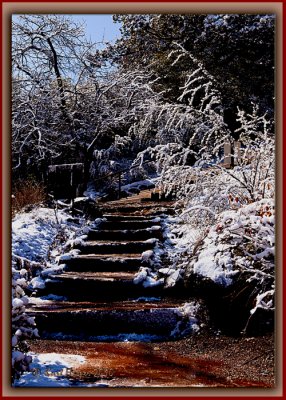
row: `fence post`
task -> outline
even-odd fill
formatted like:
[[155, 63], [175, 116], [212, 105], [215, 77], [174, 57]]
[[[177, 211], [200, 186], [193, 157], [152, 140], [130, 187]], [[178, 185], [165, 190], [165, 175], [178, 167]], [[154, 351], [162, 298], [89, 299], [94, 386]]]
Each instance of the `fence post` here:
[[224, 162], [223, 164], [225, 168], [230, 168], [232, 160], [231, 151], [231, 143], [229, 142], [225, 142], [224, 145]]
[[241, 161], [241, 142], [239, 141], [235, 141], [234, 144], [234, 165], [240, 165]]

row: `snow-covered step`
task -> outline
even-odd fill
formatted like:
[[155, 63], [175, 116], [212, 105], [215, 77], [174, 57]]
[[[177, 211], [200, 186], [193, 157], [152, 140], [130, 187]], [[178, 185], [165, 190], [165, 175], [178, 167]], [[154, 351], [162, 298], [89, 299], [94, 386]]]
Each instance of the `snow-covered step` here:
[[70, 299], [79, 300], [121, 299], [125, 299], [143, 296], [156, 296], [161, 295], [163, 289], [161, 285], [148, 287], [146, 288], [139, 284], [135, 284], [133, 281], [136, 272], [75, 272], [72, 271], [52, 276], [46, 282], [45, 289], [39, 290], [39, 295], [44, 295], [51, 294], [64, 296]]
[[141, 265], [141, 253], [137, 254], [131, 254], [133, 253], [129, 254], [95, 254], [79, 255], [71, 258], [67, 260], [63, 261], [66, 265], [67, 270], [72, 271], [79, 271], [83, 272], [88, 271], [137, 271]]
[[158, 239], [152, 238], [145, 241], [131, 241], [133, 240], [125, 241], [110, 241], [106, 240], [96, 241], [87, 241], [82, 244], [76, 245], [75, 248], [80, 250], [82, 254], [105, 254], [126, 253], [124, 254], [131, 253], [141, 253], [147, 250], [153, 249]]
[[77, 340], [102, 341], [120, 341], [120, 337], [128, 334], [151, 335], [156, 335], [163, 338], [170, 335], [175, 329], [180, 319], [177, 309], [182, 303], [176, 303], [156, 302], [152, 301], [143, 301], [109, 302], [105, 304], [96, 303], [60, 302], [51, 302], [51, 304], [43, 304], [39, 303], [33, 306], [29, 309], [29, 315], [34, 316], [41, 338], [46, 339]]
[[117, 230], [90, 230], [88, 234], [88, 240], [115, 240], [119, 241], [130, 240], [146, 240], [153, 237], [160, 239], [162, 238], [161, 225], [153, 225], [153, 226], [142, 229]]

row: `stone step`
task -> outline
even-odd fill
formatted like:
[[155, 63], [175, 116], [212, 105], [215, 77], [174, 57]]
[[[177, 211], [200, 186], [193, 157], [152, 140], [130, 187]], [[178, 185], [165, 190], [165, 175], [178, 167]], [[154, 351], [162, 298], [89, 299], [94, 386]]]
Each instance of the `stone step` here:
[[[114, 341], [116, 336], [129, 334], [154, 335], [165, 337], [169, 335], [175, 328], [179, 320], [176, 310], [182, 303], [153, 302], [151, 298], [151, 301], [135, 301], [99, 303], [80, 303], [61, 301], [63, 302], [53, 302], [41, 304], [41, 302], [31, 306], [27, 311], [29, 315], [34, 316], [41, 339], [79, 340], [100, 341]], [[119, 336], [116, 340], [120, 341]]]
[[111, 240], [122, 241], [131, 240], [135, 241], [142, 240], [146, 240], [151, 238], [155, 238], [162, 239], [162, 234], [160, 225], [155, 225], [144, 229], [114, 230], [90, 230], [88, 234], [88, 240]]
[[63, 261], [69, 271], [95, 271], [99, 272], [110, 271], [138, 271], [141, 265], [141, 254], [134, 254], [112, 254], [108, 255], [104, 254], [95, 254], [79, 255], [68, 260]]
[[100, 207], [103, 214], [116, 214], [120, 213], [136, 215], [148, 215], [169, 214], [174, 214], [175, 212], [174, 207], [168, 203], [164, 204], [163, 202], [159, 204], [157, 203], [147, 203], [141, 202], [143, 203], [134, 204], [130, 203], [130, 205], [126, 204], [108, 204], [110, 205], [105, 204]]
[[155, 225], [159, 224], [154, 222], [150, 219], [151, 220], [138, 220], [134, 218], [134, 219], [129, 220], [123, 219], [125, 220], [108, 220], [100, 222], [98, 226], [98, 229], [103, 230], [136, 230], [150, 228]]
[[76, 245], [75, 248], [80, 250], [82, 254], [106, 254], [123, 253], [127, 254], [128, 253], [141, 253], [147, 250], [153, 249], [158, 239], [155, 238], [144, 241], [103, 241], [105, 240], [99, 241], [87, 241], [83, 244]]
[[102, 215], [102, 217], [107, 219], [110, 221], [119, 221], [123, 220], [128, 221], [136, 220], [141, 221], [147, 221], [152, 220], [157, 223], [159, 222], [158, 219], [159, 217], [156, 216], [151, 214], [147, 216], [138, 215], [120, 214], [119, 214], [106, 213]]
[[46, 288], [38, 291], [39, 296], [52, 294], [66, 297], [72, 300], [90, 300], [113, 299], [122, 300], [131, 299], [142, 296], [158, 296], [162, 294], [163, 289], [161, 285], [145, 288], [140, 284], [134, 284], [133, 280], [135, 276], [134, 272], [77, 272], [68, 271], [61, 274], [51, 276], [46, 282]]

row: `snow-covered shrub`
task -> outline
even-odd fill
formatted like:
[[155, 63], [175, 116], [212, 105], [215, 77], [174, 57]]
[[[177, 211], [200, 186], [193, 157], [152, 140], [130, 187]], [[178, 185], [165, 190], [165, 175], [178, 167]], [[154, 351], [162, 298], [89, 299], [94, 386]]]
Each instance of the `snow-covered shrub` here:
[[[210, 208], [214, 208], [215, 213], [228, 207], [229, 202], [243, 204], [263, 198], [274, 197], [274, 163], [275, 138], [273, 134], [272, 121], [268, 119], [266, 115], [259, 115], [258, 107], [253, 104], [253, 112], [248, 114], [238, 108], [237, 121], [239, 127], [235, 132], [236, 142], [240, 144], [239, 148], [224, 122], [219, 94], [215, 87], [214, 79], [192, 55], [179, 48], [178, 52], [171, 51], [170, 57], [177, 53], [175, 64], [183, 57], [190, 58], [192, 67], [184, 85], [180, 89], [182, 93], [177, 103], [164, 102], [163, 98], [158, 94], [142, 102], [142, 111], [144, 116], [134, 126], [137, 136], [141, 138], [145, 145], [143, 150], [139, 152], [133, 162], [132, 166], [138, 166], [137, 170], [143, 174], [148, 161], [152, 161], [161, 179], [157, 181], [158, 187], [167, 194], [171, 194], [192, 203], [197, 199], [199, 205]], [[229, 169], [224, 167], [223, 161], [225, 156], [231, 158], [234, 168]], [[224, 154], [224, 144], [229, 142], [234, 149], [234, 154]], [[194, 103], [194, 97], [196, 92], [200, 92], [199, 101]], [[202, 199], [205, 204], [201, 204]]]
[[[219, 213], [229, 208], [237, 208], [238, 202], [245, 203], [244, 197], [235, 183], [225, 171], [221, 171], [214, 166], [208, 168], [184, 166], [182, 167], [177, 166], [171, 168], [162, 175], [159, 183], [162, 191], [167, 195], [171, 194], [180, 201], [180, 207], [184, 209], [180, 214], [180, 218], [187, 223], [202, 230], [212, 225], [215, 221]], [[238, 201], [231, 202], [232, 197]]]
[[239, 110], [237, 119], [240, 126], [236, 132], [239, 136], [240, 148], [235, 148], [234, 154], [227, 155], [233, 159], [234, 166], [230, 168], [224, 167], [218, 151], [215, 155], [210, 147], [208, 155], [193, 165], [187, 165], [184, 158], [187, 150], [177, 147], [173, 153], [168, 152], [168, 146], [157, 147], [153, 152], [155, 160], [163, 160], [168, 167], [161, 169], [161, 175], [157, 182], [158, 187], [166, 194], [170, 194], [178, 200], [176, 221], [167, 221], [169, 239], [174, 243], [169, 252], [170, 267], [161, 271], [165, 276], [165, 282], [172, 276], [185, 276], [185, 281], [194, 276], [209, 280], [222, 287], [230, 287], [240, 280], [244, 286], [252, 285], [255, 280], [255, 287], [249, 300], [251, 305], [248, 309], [252, 317], [258, 309], [272, 309], [274, 305], [275, 284], [274, 279], [274, 258], [275, 232], [274, 219], [275, 209], [274, 204], [275, 182], [275, 138], [272, 132], [272, 124], [265, 115], [259, 116], [257, 107], [253, 106], [252, 115]]
[[12, 222], [12, 381], [19, 378], [21, 374], [29, 370], [29, 366], [31, 362], [31, 357], [27, 355], [28, 349], [26, 340], [35, 337], [39, 337], [35, 324], [34, 318], [30, 317], [26, 312], [26, 308], [29, 304], [29, 293], [45, 288], [45, 280], [50, 274], [54, 274], [62, 272], [64, 266], [56, 264], [60, 255], [66, 250], [65, 243], [70, 237], [71, 242], [76, 239], [76, 234], [82, 235], [86, 230], [86, 226], [80, 226], [70, 220], [70, 215], [60, 211], [58, 213], [58, 219], [55, 218], [54, 210], [42, 207], [37, 207], [28, 212], [24, 212], [16, 214]]
[[[207, 157], [211, 148], [217, 154], [224, 141], [229, 136], [229, 132], [224, 122], [220, 94], [216, 87], [216, 83], [212, 75], [207, 72], [202, 63], [196, 59], [179, 44], [173, 44], [175, 49], [170, 52], [169, 57], [171, 64], [170, 76], [175, 72], [180, 62], [185, 62], [189, 69], [183, 77], [182, 86], [178, 88], [178, 98], [174, 101], [170, 101], [162, 84], [165, 77], [157, 76], [151, 65], [141, 69], [135, 69], [131, 71], [114, 73], [110, 78], [109, 84], [102, 88], [97, 104], [105, 115], [104, 122], [97, 131], [98, 140], [106, 136], [108, 146], [99, 146], [93, 152], [93, 159], [91, 169], [92, 178], [97, 179], [101, 175], [127, 168], [131, 165], [140, 165], [131, 172], [136, 175], [136, 179], [146, 179], [146, 169], [154, 167], [149, 163], [142, 168], [143, 162], [155, 160], [157, 171], [165, 170], [172, 165], [193, 163], [197, 157]], [[161, 84], [163, 90], [159, 90]]]
[[[127, 156], [130, 151], [132, 141], [130, 137], [124, 136], [115, 135], [113, 143], [106, 149], [94, 150], [93, 155], [93, 159], [92, 166], [90, 172], [92, 177], [96, 179], [101, 176], [111, 173], [117, 172], [119, 170], [123, 169], [123, 159]], [[99, 182], [99, 186], [102, 186], [106, 182]], [[128, 165], [125, 166], [128, 167]]]
[[208, 234], [191, 256], [189, 262], [185, 267], [187, 279], [191, 280], [198, 277], [206, 281], [211, 281], [223, 287], [233, 286], [235, 288], [238, 280], [243, 280], [243, 287], [253, 284], [254, 288], [249, 299], [249, 312], [253, 316], [258, 308], [268, 310], [274, 310], [275, 280], [275, 208], [273, 199], [265, 199], [243, 206], [237, 210], [232, 210], [221, 213], [216, 224], [210, 229]]
[[273, 132], [273, 121], [268, 119], [266, 113], [260, 117], [258, 107], [253, 103], [252, 113], [248, 114], [242, 110], [238, 109], [238, 115], [237, 120], [240, 126], [236, 131], [239, 136], [239, 140], [241, 144], [241, 149], [234, 153], [233, 157], [235, 162], [238, 166], [232, 172], [231, 176], [236, 179], [240, 186], [244, 188], [250, 201], [256, 201], [265, 198], [274, 198], [275, 188], [275, 136]]
[[26, 354], [28, 349], [26, 339], [34, 337], [38, 337], [38, 332], [35, 326], [34, 318], [28, 316], [25, 311], [25, 306], [29, 305], [29, 298], [25, 295], [25, 290], [28, 284], [29, 272], [25, 269], [17, 266], [17, 262], [13, 259], [12, 266], [12, 382], [20, 377], [22, 373], [29, 371], [29, 366], [32, 360], [31, 357]]

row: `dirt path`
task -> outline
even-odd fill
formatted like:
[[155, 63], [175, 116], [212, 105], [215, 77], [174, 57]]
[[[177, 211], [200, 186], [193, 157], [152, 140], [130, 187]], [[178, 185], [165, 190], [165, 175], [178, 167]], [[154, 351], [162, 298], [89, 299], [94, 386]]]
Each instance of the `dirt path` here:
[[227, 381], [227, 386], [234, 386], [246, 387], [250, 386], [271, 387], [275, 387], [275, 356], [274, 351], [275, 347], [273, 334], [257, 337], [239, 337], [217, 336], [209, 334], [195, 335], [177, 342], [161, 343], [161, 350], [175, 351], [181, 355], [189, 354], [194, 358], [219, 362], [219, 375]]
[[54, 352], [61, 354], [74, 354], [84, 356], [86, 360], [84, 364], [73, 367], [68, 378], [73, 382], [103, 383], [110, 387], [198, 387], [250, 387], [273, 388], [275, 384], [274, 367], [274, 344], [273, 335], [247, 338], [235, 338], [205, 334], [197, 335], [178, 341], [153, 343], [127, 342], [103, 343], [59, 341], [30, 341], [31, 351], [38, 353]]

